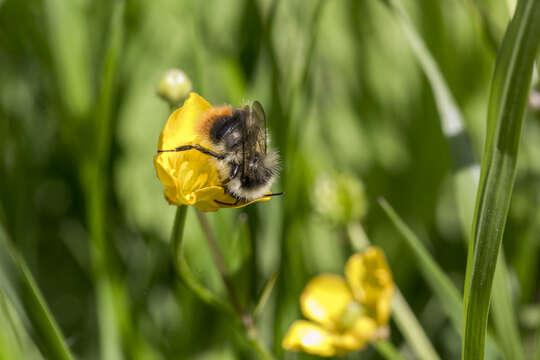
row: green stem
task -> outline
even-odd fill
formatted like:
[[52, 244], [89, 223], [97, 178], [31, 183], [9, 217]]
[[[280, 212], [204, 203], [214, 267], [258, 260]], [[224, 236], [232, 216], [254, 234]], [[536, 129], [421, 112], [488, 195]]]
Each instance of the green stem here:
[[229, 298], [237, 313], [243, 319], [246, 315], [239, 301], [235, 291], [234, 286], [231, 281], [222, 254], [220, 250], [215, 236], [205, 214], [197, 210], [196, 213], [208, 243], [215, 263], [221, 278], [226, 288]]
[[403, 358], [399, 353], [398, 351], [391, 342], [385, 340], [381, 340], [374, 343], [373, 342], [373, 346], [379, 354], [380, 355], [384, 358], [388, 360], [402, 360]]
[[185, 259], [182, 246], [185, 223], [188, 207], [183, 205], [177, 207], [171, 238], [171, 246], [173, 257], [173, 265], [180, 277], [188, 288], [194, 292], [202, 301], [209, 305], [229, 314], [233, 314], [234, 311], [230, 305], [218, 298], [203, 285], [200, 282], [195, 276]]
[[204, 213], [197, 211], [197, 215], [203, 229], [219, 273], [228, 293], [230, 300], [234, 307], [238, 318], [239, 318], [245, 329], [245, 334], [249, 342], [262, 359], [273, 359], [272, 355], [268, 350], [258, 335], [258, 331], [254, 323], [253, 316], [242, 307], [239, 301], [233, 285], [231, 281], [221, 252], [217, 243], [215, 235]]
[[262, 360], [275, 360], [275, 358], [262, 341], [259, 335], [259, 333], [254, 323], [252, 321], [246, 329], [246, 335], [250, 344], [252, 347]]
[[260, 358], [266, 360], [273, 360], [274, 358], [262, 341], [259, 336], [251, 315], [247, 312], [243, 311], [236, 300], [236, 296], [233, 290], [232, 284], [226, 275], [226, 270], [222, 255], [218, 247], [213, 233], [204, 214], [197, 212], [200, 221], [210, 246], [217, 267], [226, 287], [234, 307], [218, 298], [203, 285], [200, 282], [194, 275], [185, 260], [183, 252], [183, 236], [188, 206], [180, 205], [177, 209], [171, 239], [171, 246], [174, 266], [179, 276], [184, 282], [201, 300], [210, 305], [227, 314], [232, 315], [243, 325], [245, 331], [244, 335], [247, 341]]

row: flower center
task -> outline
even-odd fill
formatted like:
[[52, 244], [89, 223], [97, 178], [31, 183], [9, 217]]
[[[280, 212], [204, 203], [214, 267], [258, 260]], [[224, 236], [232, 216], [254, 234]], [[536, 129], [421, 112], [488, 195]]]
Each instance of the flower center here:
[[366, 310], [360, 303], [356, 301], [351, 301], [347, 306], [343, 312], [339, 321], [339, 326], [341, 330], [346, 331], [352, 328], [357, 320], [362, 316], [366, 314]]

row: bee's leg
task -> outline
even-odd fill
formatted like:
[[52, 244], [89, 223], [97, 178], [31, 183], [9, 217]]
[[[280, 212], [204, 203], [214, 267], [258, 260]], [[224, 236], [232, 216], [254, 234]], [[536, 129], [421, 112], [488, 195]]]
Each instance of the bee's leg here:
[[194, 145], [187, 145], [176, 147], [175, 149], [167, 150], [158, 150], [158, 153], [167, 152], [177, 152], [191, 150], [193, 149], [221, 160], [225, 157], [211, 150], [205, 148], [197, 144]]
[[228, 183], [237, 176], [239, 169], [239, 164], [233, 163], [232, 166], [232, 168], [230, 176], [221, 183], [224, 185]]
[[217, 204], [229, 206], [234, 206], [238, 205], [239, 201], [239, 199], [235, 199], [237, 200], [233, 203], [230, 203], [222, 202], [218, 200], [214, 200]]

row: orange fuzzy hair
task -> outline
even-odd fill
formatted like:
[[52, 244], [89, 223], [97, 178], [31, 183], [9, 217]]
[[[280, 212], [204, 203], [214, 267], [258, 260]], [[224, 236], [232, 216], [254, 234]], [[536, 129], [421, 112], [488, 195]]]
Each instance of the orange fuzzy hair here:
[[218, 106], [220, 107], [215, 107], [202, 114], [197, 123], [196, 128], [196, 132], [198, 136], [204, 139], [209, 139], [210, 135], [210, 131], [216, 120], [219, 118], [232, 115], [233, 109], [231, 106]]

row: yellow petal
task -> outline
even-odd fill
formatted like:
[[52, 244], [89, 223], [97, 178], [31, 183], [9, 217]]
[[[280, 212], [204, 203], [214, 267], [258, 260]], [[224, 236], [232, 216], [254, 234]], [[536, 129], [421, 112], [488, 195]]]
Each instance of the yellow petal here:
[[358, 319], [353, 327], [350, 332], [358, 341], [364, 344], [374, 339], [377, 333], [378, 327], [377, 322], [373, 319], [367, 316], [363, 316]]
[[377, 335], [379, 334], [376, 321], [370, 317], [362, 316], [357, 320], [352, 328], [344, 333], [334, 334], [333, 340], [334, 346], [338, 354], [343, 354], [349, 352], [358, 351], [364, 348], [369, 343], [377, 339]]
[[351, 288], [355, 299], [372, 311], [378, 325], [383, 325], [388, 321], [390, 314], [390, 303], [394, 290], [394, 285], [391, 271], [386, 261], [383, 251], [376, 247], [370, 247], [362, 253], [357, 253], [350, 257], [345, 268], [345, 274], [348, 282]]
[[182, 107], [173, 112], [167, 121], [163, 130], [160, 135], [158, 143], [158, 150], [170, 150], [182, 145], [190, 144], [194, 142], [196, 138], [195, 128], [196, 122], [202, 114], [211, 109], [212, 107], [208, 102], [196, 93], [191, 93], [184, 103]]
[[297, 351], [301, 351], [315, 355], [327, 357], [336, 355], [336, 349], [334, 345], [334, 336], [332, 333], [320, 326], [311, 322], [302, 320], [298, 320], [293, 323], [289, 329], [282, 342], [282, 347], [287, 350]]
[[331, 274], [320, 275], [312, 279], [306, 286], [301, 296], [300, 301], [302, 312], [309, 319], [319, 323], [330, 330], [336, 330], [339, 326], [338, 324], [345, 309], [349, 303], [353, 300], [351, 291], [344, 278], [340, 276]]
[[[175, 205], [193, 205], [202, 211], [214, 211], [223, 207], [231, 207], [236, 208], [245, 206], [255, 202], [268, 201], [271, 197], [265, 197], [246, 203], [242, 202], [235, 205], [236, 199], [225, 193], [218, 174], [216, 160], [210, 156], [195, 150], [176, 152], [162, 152], [155, 156], [154, 163], [158, 177], [165, 187], [164, 194], [168, 202]], [[194, 144], [198, 144], [204, 141], [196, 135], [197, 120], [212, 108], [208, 102], [195, 93], [191, 93], [184, 105], [173, 113], [167, 121], [159, 139], [158, 150], [171, 150], [179, 146]], [[209, 147], [207, 141], [204, 147]]]

